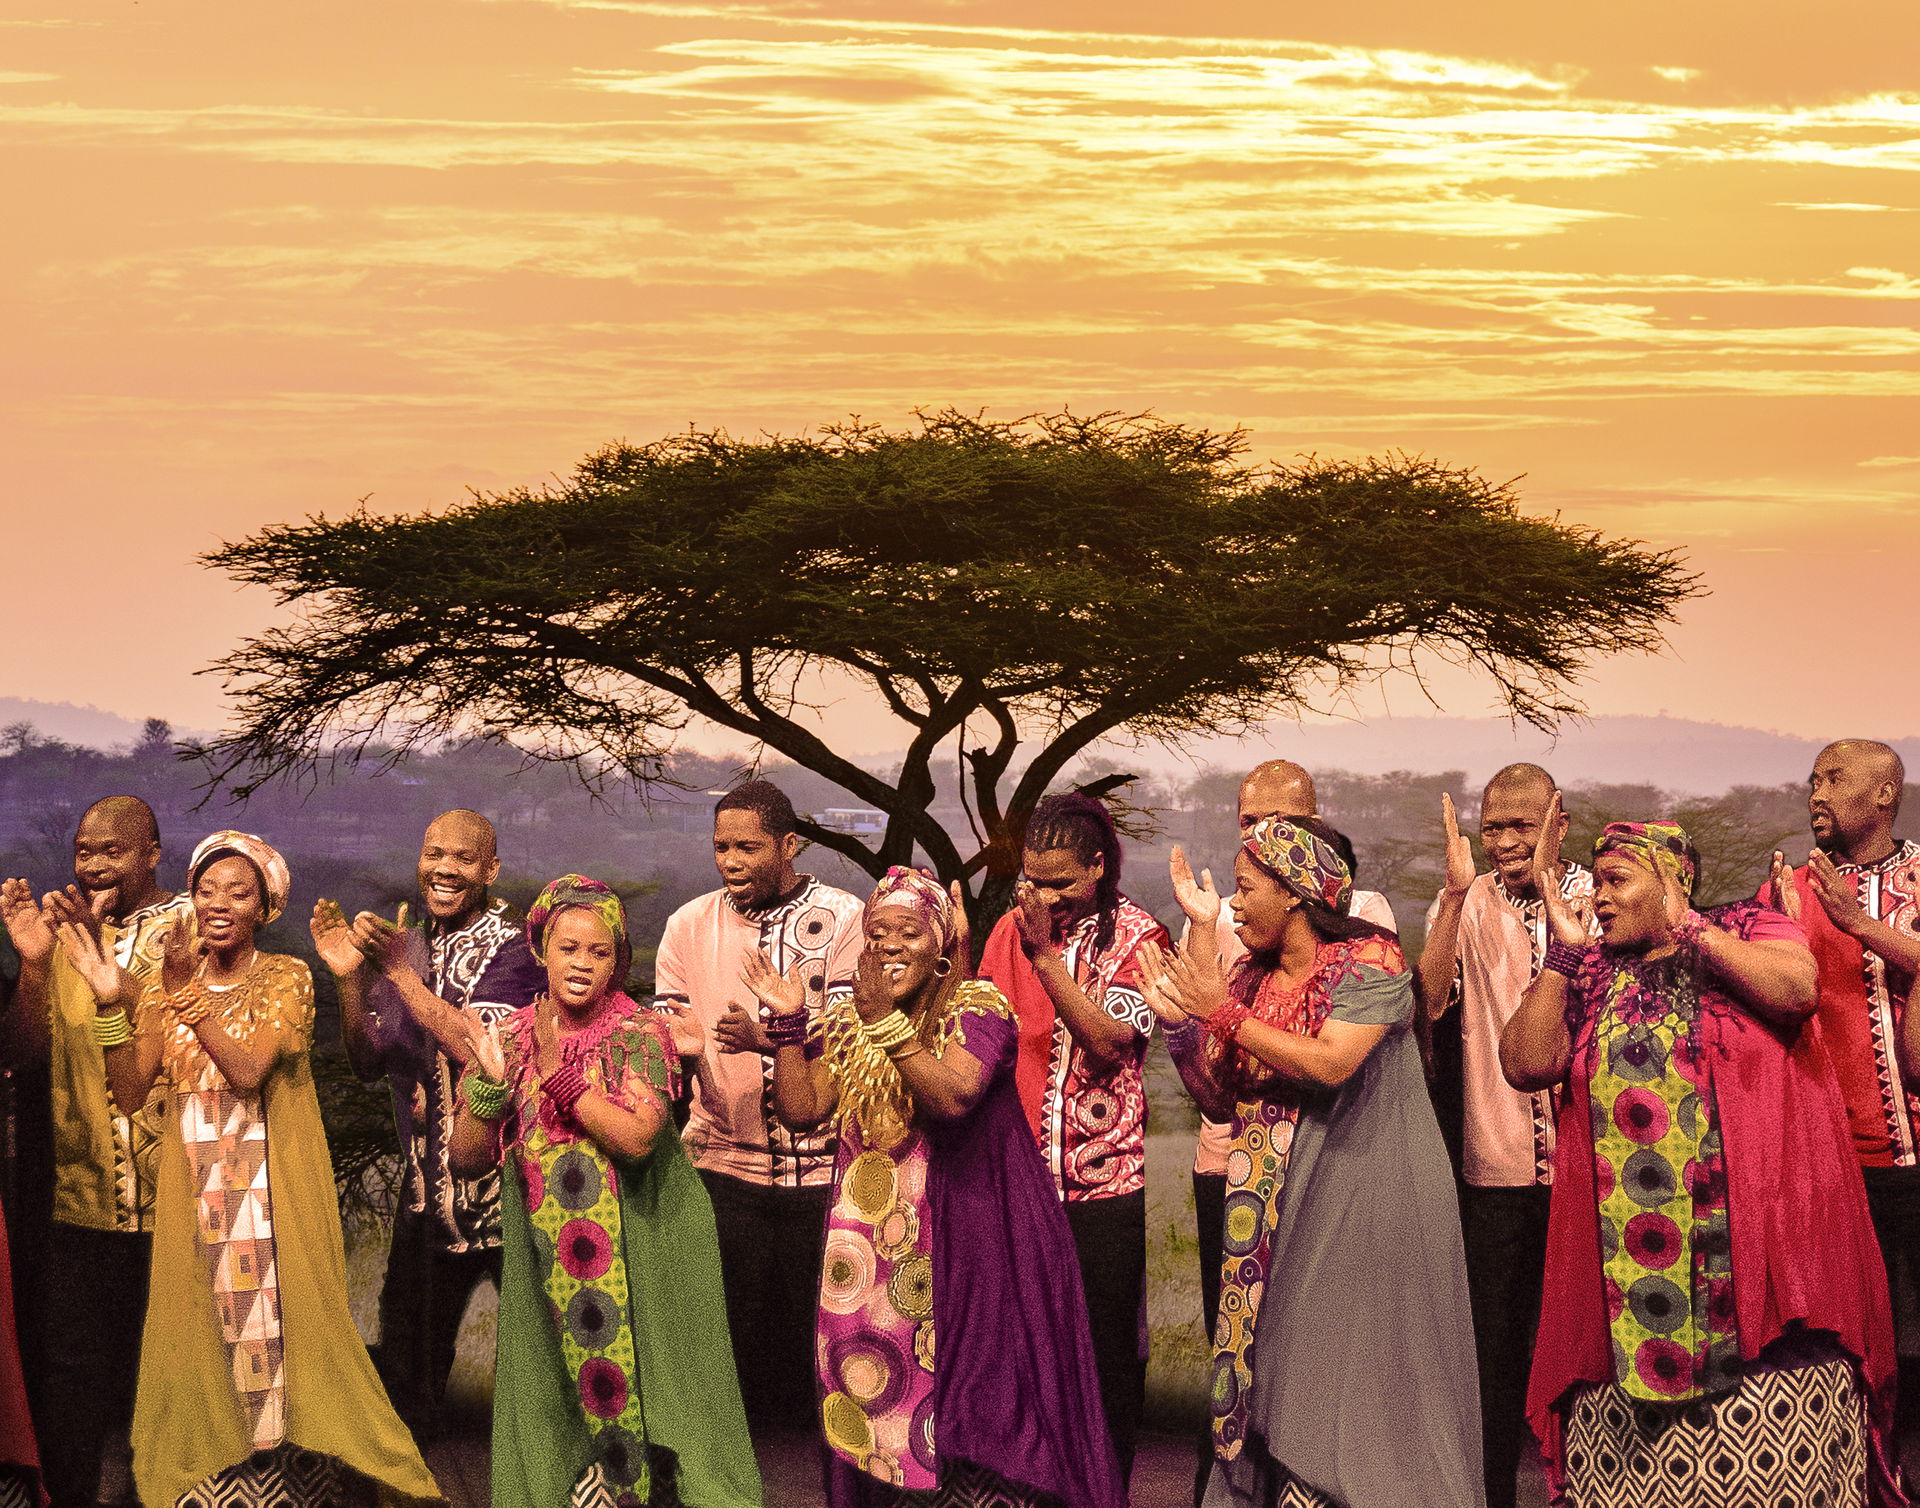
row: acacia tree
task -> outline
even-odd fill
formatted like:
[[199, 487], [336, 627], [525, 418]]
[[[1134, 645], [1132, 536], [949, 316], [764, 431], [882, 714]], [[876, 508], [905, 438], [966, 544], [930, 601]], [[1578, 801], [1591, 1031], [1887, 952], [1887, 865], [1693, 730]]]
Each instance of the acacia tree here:
[[[399, 737], [401, 749], [461, 731], [508, 736], [539, 752], [654, 781], [689, 718], [705, 718], [828, 778], [888, 818], [875, 844], [807, 822], [804, 835], [877, 874], [922, 852], [943, 878], [962, 880], [977, 922], [998, 913], [1010, 895], [1024, 823], [1036, 802], [1097, 739], [1238, 731], [1405, 663], [1414, 648], [1479, 668], [1514, 715], [1544, 726], [1577, 709], [1569, 688], [1596, 657], [1658, 647], [1677, 604], [1700, 588], [1674, 555], [1520, 512], [1512, 489], [1423, 459], [1316, 461], [1267, 470], [1246, 463], [1246, 438], [1142, 416], [1049, 414], [1003, 423], [946, 410], [901, 431], [856, 421], [785, 439], [700, 432], [600, 449], [554, 486], [482, 495], [436, 516], [318, 518], [265, 530], [204, 557], [242, 581], [271, 588], [295, 615], [218, 662], [238, 712], [233, 730], [201, 750], [215, 781], [243, 792], [336, 750]], [[906, 750], [896, 775], [877, 776], [825, 742], [800, 702], [808, 673], [827, 670], [866, 684], [901, 724]], [[964, 842], [929, 815], [940, 760], [958, 757], [972, 833]]]

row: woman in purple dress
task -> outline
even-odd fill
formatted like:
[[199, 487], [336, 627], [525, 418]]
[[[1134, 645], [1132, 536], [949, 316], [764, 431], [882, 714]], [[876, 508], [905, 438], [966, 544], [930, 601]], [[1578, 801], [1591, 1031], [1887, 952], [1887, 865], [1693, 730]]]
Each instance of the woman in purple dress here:
[[865, 907], [866, 944], [852, 994], [833, 995], [809, 1033], [801, 981], [781, 977], [756, 954], [745, 980], [771, 1012], [775, 1110], [795, 1130], [837, 1122], [839, 1149], [827, 1232], [816, 1344], [832, 1508], [963, 1508], [1065, 1504], [1069, 1508], [1123, 1508], [1125, 1496], [1102, 1417], [1084, 1304], [1069, 1229], [1013, 1086], [1017, 1025], [1001, 993], [966, 977], [966, 939], [957, 900], [919, 871], [895, 866]]

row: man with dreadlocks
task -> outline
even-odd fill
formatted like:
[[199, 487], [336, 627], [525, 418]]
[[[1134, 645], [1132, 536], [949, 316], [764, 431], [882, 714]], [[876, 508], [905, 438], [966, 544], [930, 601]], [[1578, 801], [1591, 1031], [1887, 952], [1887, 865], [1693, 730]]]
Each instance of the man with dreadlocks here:
[[980, 971], [1011, 1003], [1019, 1027], [1015, 1086], [1065, 1207], [1077, 1251], [1105, 1414], [1124, 1477], [1130, 1471], [1144, 1390], [1145, 1362], [1140, 1341], [1146, 1242], [1144, 1059], [1154, 1021], [1139, 984], [1139, 950], [1144, 943], [1170, 944], [1165, 928], [1120, 892], [1121, 854], [1119, 836], [1105, 806], [1088, 796], [1073, 792], [1043, 799], [1027, 823], [1015, 909], [998, 922], [986, 945]]

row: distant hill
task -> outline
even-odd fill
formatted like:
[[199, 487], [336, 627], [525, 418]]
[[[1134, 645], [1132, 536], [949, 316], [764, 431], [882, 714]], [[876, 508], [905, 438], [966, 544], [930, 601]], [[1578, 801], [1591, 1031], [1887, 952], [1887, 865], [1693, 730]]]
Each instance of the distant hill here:
[[[1466, 770], [1470, 782], [1481, 782], [1505, 764], [1526, 760], [1544, 765], [1562, 782], [1651, 783], [1679, 793], [1713, 795], [1736, 785], [1773, 785], [1804, 780], [1822, 742], [1757, 729], [1662, 716], [1601, 716], [1567, 727], [1556, 740], [1496, 718], [1382, 718], [1363, 723], [1279, 723], [1253, 739], [1206, 739], [1186, 750], [1190, 760], [1240, 769], [1266, 758], [1289, 758], [1314, 769], [1339, 769], [1361, 774]], [[1190, 773], [1192, 765], [1160, 755], [1121, 753], [1118, 757], [1175, 774]], [[1891, 741], [1916, 776], [1920, 776], [1920, 738]]]
[[[104, 750], [137, 742], [142, 730], [142, 719], [124, 717], [89, 705], [0, 697], [0, 727], [21, 723], [30, 723], [44, 736], [70, 743]], [[176, 729], [176, 737], [200, 737], [200, 732]], [[157, 711], [152, 715], [163, 716], [163, 712]]]

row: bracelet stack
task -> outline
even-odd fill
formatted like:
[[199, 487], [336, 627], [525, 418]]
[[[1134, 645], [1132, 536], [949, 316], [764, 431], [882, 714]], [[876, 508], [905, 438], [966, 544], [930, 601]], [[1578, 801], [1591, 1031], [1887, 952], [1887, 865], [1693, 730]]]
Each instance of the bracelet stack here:
[[580, 1106], [580, 1101], [588, 1089], [588, 1077], [569, 1062], [541, 1079], [540, 1090], [559, 1118], [570, 1121]]
[[868, 1041], [885, 1052], [896, 1061], [920, 1049], [921, 1045], [913, 1023], [904, 1015], [896, 1011], [890, 1013], [882, 1021], [864, 1024], [863, 1031]]
[[510, 1086], [474, 1071], [468, 1073], [461, 1083], [462, 1098], [467, 1109], [481, 1120], [492, 1121], [500, 1119], [506, 1112], [510, 1099]]
[[1214, 1012], [1206, 1021], [1207, 1029], [1224, 1044], [1233, 1045], [1240, 1027], [1253, 1015], [1249, 1008], [1240, 1004], [1230, 1004]]
[[95, 1043], [104, 1050], [127, 1044], [133, 1039], [132, 1027], [124, 1008], [116, 1008], [109, 1012], [96, 1014], [92, 1019], [92, 1030]]
[[1576, 977], [1583, 966], [1584, 952], [1555, 939], [1549, 942], [1543, 958], [1542, 970], [1558, 973], [1569, 979]]
[[1708, 924], [1704, 916], [1690, 908], [1683, 917], [1672, 929], [1673, 940], [1684, 950], [1697, 951], [1707, 929]]
[[766, 1022], [765, 1028], [768, 1039], [776, 1049], [787, 1047], [804, 1047], [807, 1034], [807, 1019], [804, 1011], [773, 1013]]
[[1176, 1024], [1163, 1027], [1163, 1034], [1169, 1054], [1177, 1061], [1191, 1056], [1199, 1047], [1204, 1037], [1204, 1029], [1200, 1021], [1191, 1016]]
[[574, 1121], [578, 1104], [590, 1087], [578, 1066], [567, 1064], [547, 1075], [542, 1082], [542, 1091], [558, 1116], [568, 1122]]

